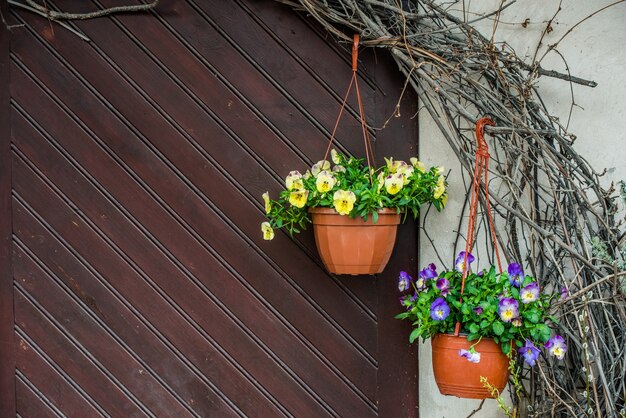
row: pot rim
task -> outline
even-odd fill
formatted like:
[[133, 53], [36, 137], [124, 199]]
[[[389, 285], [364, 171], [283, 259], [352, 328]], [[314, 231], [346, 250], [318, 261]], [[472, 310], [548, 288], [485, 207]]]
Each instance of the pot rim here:
[[[437, 336], [455, 337], [459, 338], [463, 338], [467, 339], [468, 333], [459, 332], [459, 334], [455, 336], [454, 332], [448, 332], [444, 333], [440, 332], [438, 332], [433, 335], [433, 338]], [[477, 340], [469, 341], [472, 343], [479, 341], [487, 340], [495, 340], [493, 339], [495, 338], [491, 337], [482, 336]]]
[[460, 348], [465, 348], [462, 346], [476, 346], [476, 349], [482, 352], [489, 352], [507, 357], [502, 351], [500, 343], [496, 343], [492, 337], [483, 337], [479, 340], [468, 341], [465, 335], [461, 335], [455, 336], [451, 333], [438, 333], [433, 336], [433, 340], [432, 344], [434, 349], [435, 346], [440, 347], [446, 346]]
[[[312, 207], [308, 208], [308, 213], [312, 213], [335, 214], [341, 216], [345, 216], [350, 217], [347, 215], [340, 215], [334, 208], [324, 207], [319, 207], [315, 206], [317, 207]], [[376, 211], [383, 215], [399, 215], [404, 212], [398, 212], [398, 210], [393, 208], [382, 208]]]

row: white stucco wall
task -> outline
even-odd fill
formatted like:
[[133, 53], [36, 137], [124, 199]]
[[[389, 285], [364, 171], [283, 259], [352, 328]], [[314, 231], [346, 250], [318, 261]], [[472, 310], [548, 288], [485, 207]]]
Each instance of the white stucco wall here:
[[[626, 36], [626, 3], [621, 3], [596, 15], [578, 26], [559, 44], [558, 49], [566, 59], [572, 75], [598, 82], [598, 87], [592, 88], [574, 85], [574, 97], [577, 105], [573, 111], [569, 130], [577, 136], [575, 147], [597, 171], [608, 170], [604, 181], [606, 187], [612, 181], [626, 180]], [[424, 109], [420, 114], [420, 157], [429, 165], [443, 165], [453, 171], [449, 177], [450, 195], [448, 206], [443, 213], [431, 212], [428, 216], [428, 233], [436, 242], [441, 256], [449, 263], [453, 258], [452, 243], [465, 192], [459, 164], [427, 113]], [[534, 0], [519, 0], [503, 13], [496, 35], [496, 40], [508, 42], [520, 56], [530, 62], [547, 21], [553, 16], [558, 7], [558, 1]], [[480, 401], [465, 400], [440, 395], [432, 377], [430, 343], [420, 344], [420, 418], [450, 418], [465, 417], [478, 407]], [[569, 29], [588, 15], [613, 2], [605, 0], [564, 0], [551, 32], [543, 39], [544, 47], [555, 42]], [[539, 82], [540, 92], [550, 111], [566, 123], [571, 101], [570, 85], [566, 81], [542, 77]], [[501, 0], [466, 0], [465, 4], [472, 13], [496, 10]], [[422, 235], [420, 247], [420, 267], [437, 258], [427, 239]], [[503, 417], [494, 400], [488, 400], [474, 417]], [[543, 68], [565, 72], [565, 66], [558, 54], [550, 53], [542, 63]], [[491, 35], [492, 21], [483, 21], [479, 28], [484, 34]], [[527, 18], [531, 20], [526, 28], [521, 25]], [[477, 15], [471, 14], [468, 18], [473, 19]]]

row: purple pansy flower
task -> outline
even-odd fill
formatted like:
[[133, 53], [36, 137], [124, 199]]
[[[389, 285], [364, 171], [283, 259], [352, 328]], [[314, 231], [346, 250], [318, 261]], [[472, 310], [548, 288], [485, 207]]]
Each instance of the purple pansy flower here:
[[405, 271], [401, 271], [399, 275], [398, 284], [398, 288], [400, 292], [403, 292], [409, 289], [412, 279], [410, 275], [406, 272]]
[[568, 296], [568, 291], [566, 287], [562, 287], [561, 289], [560, 298], [561, 301], [565, 300]]
[[527, 304], [538, 300], [539, 296], [539, 287], [538, 283], [534, 282], [524, 287], [520, 292], [520, 298], [523, 304]]
[[472, 350], [459, 349], [459, 356], [466, 358], [469, 362], [475, 363], [479, 363], [481, 354]]
[[[455, 261], [455, 266], [456, 270], [462, 273], [464, 271], [465, 265], [465, 261], [466, 253], [465, 251], [461, 251], [458, 255]], [[475, 259], [475, 258], [471, 253], [467, 253], [467, 267], [469, 270], [469, 266]]]
[[441, 295], [445, 297], [446, 296], [448, 295], [449, 291], [449, 286], [450, 284], [448, 280], [444, 278], [439, 278], [436, 283], [436, 287], [441, 291]]
[[415, 283], [417, 289], [421, 291], [425, 290], [427, 287], [427, 281], [433, 278], [437, 277], [436, 266], [433, 262], [419, 272], [418, 278]]
[[553, 335], [555, 336], [551, 337], [545, 345], [545, 347], [551, 355], [555, 356], [560, 360], [562, 359], [567, 351], [567, 346], [565, 342], [564, 338], [558, 335]]
[[443, 298], [438, 298], [431, 304], [430, 311], [430, 315], [433, 320], [439, 321], [443, 320], [447, 318], [450, 312], [450, 308], [449, 307]]
[[483, 308], [480, 306], [478, 306], [473, 309], [473, 310], [477, 315], [481, 315], [483, 312]]
[[524, 277], [523, 271], [520, 265], [516, 263], [511, 263], [508, 267], [508, 272], [510, 283], [516, 287], [520, 287], [523, 281]]
[[502, 298], [499, 303], [499, 315], [501, 319], [505, 322], [510, 322], [519, 315], [518, 309], [519, 307], [518, 303], [515, 299], [511, 298]]
[[415, 294], [411, 296], [405, 295], [399, 298], [400, 302], [402, 306], [406, 307], [407, 310], [411, 308], [413, 303], [418, 300], [419, 295], [417, 293], [413, 293]]
[[420, 277], [421, 277], [427, 280], [430, 279], [437, 277], [436, 266], [433, 262], [419, 272]]
[[427, 279], [424, 278], [420, 275], [417, 279], [415, 283], [417, 290], [422, 291], [426, 289], [427, 288], [427, 284], [426, 283]]
[[517, 350], [524, 358], [526, 363], [530, 365], [530, 366], [534, 366], [539, 356], [540, 351], [530, 340], [526, 339], [526, 344]]

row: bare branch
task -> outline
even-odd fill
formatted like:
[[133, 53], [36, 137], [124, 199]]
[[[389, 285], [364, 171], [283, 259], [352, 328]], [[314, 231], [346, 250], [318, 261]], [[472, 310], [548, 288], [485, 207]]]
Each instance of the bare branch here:
[[[150, 3], [146, 4], [120, 6], [108, 8], [86, 13], [75, 13], [54, 11], [45, 6], [40, 5], [33, 0], [25, 0], [27, 5], [49, 19], [54, 21], [65, 20], [80, 20], [91, 19], [121, 13], [134, 13], [146, 11], [153, 9], [158, 5], [159, 0], [154, 0]], [[11, 0], [10, 3], [17, 6], [21, 6], [18, 2]]]

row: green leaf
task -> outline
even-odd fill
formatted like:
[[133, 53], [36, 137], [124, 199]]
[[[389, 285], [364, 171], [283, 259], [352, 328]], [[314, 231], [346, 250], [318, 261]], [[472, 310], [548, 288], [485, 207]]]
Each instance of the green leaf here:
[[379, 216], [378, 211], [377, 213], [376, 211], [372, 213], [372, 217], [373, 223], [377, 223]]
[[503, 342], [501, 345], [502, 350], [505, 355], [508, 355], [511, 350], [511, 342], [509, 341], [507, 342]]
[[461, 312], [465, 315], [466, 315], [470, 314], [471, 310], [470, 306], [468, 304], [464, 303], [461, 307]]
[[412, 343], [418, 338], [420, 332], [420, 328], [415, 328], [411, 333], [409, 337], [409, 342]]
[[539, 329], [535, 328], [532, 328], [530, 331], [530, 333], [533, 339], [535, 340], [539, 340], [540, 338], [540, 333]]
[[536, 326], [536, 328], [539, 334], [539, 338], [542, 342], [546, 342], [549, 340], [551, 333], [550, 329], [547, 325], [543, 324], [540, 324]]
[[473, 323], [469, 326], [470, 333], [475, 334], [476, 334], [480, 331], [480, 327], [477, 324]]
[[522, 316], [529, 321], [536, 324], [537, 323], [540, 321], [540, 314], [535, 310], [530, 310], [530, 311], [523, 313]]
[[492, 326], [493, 331], [495, 335], [499, 336], [503, 333], [505, 328], [503, 324], [500, 322], [494, 322]]

